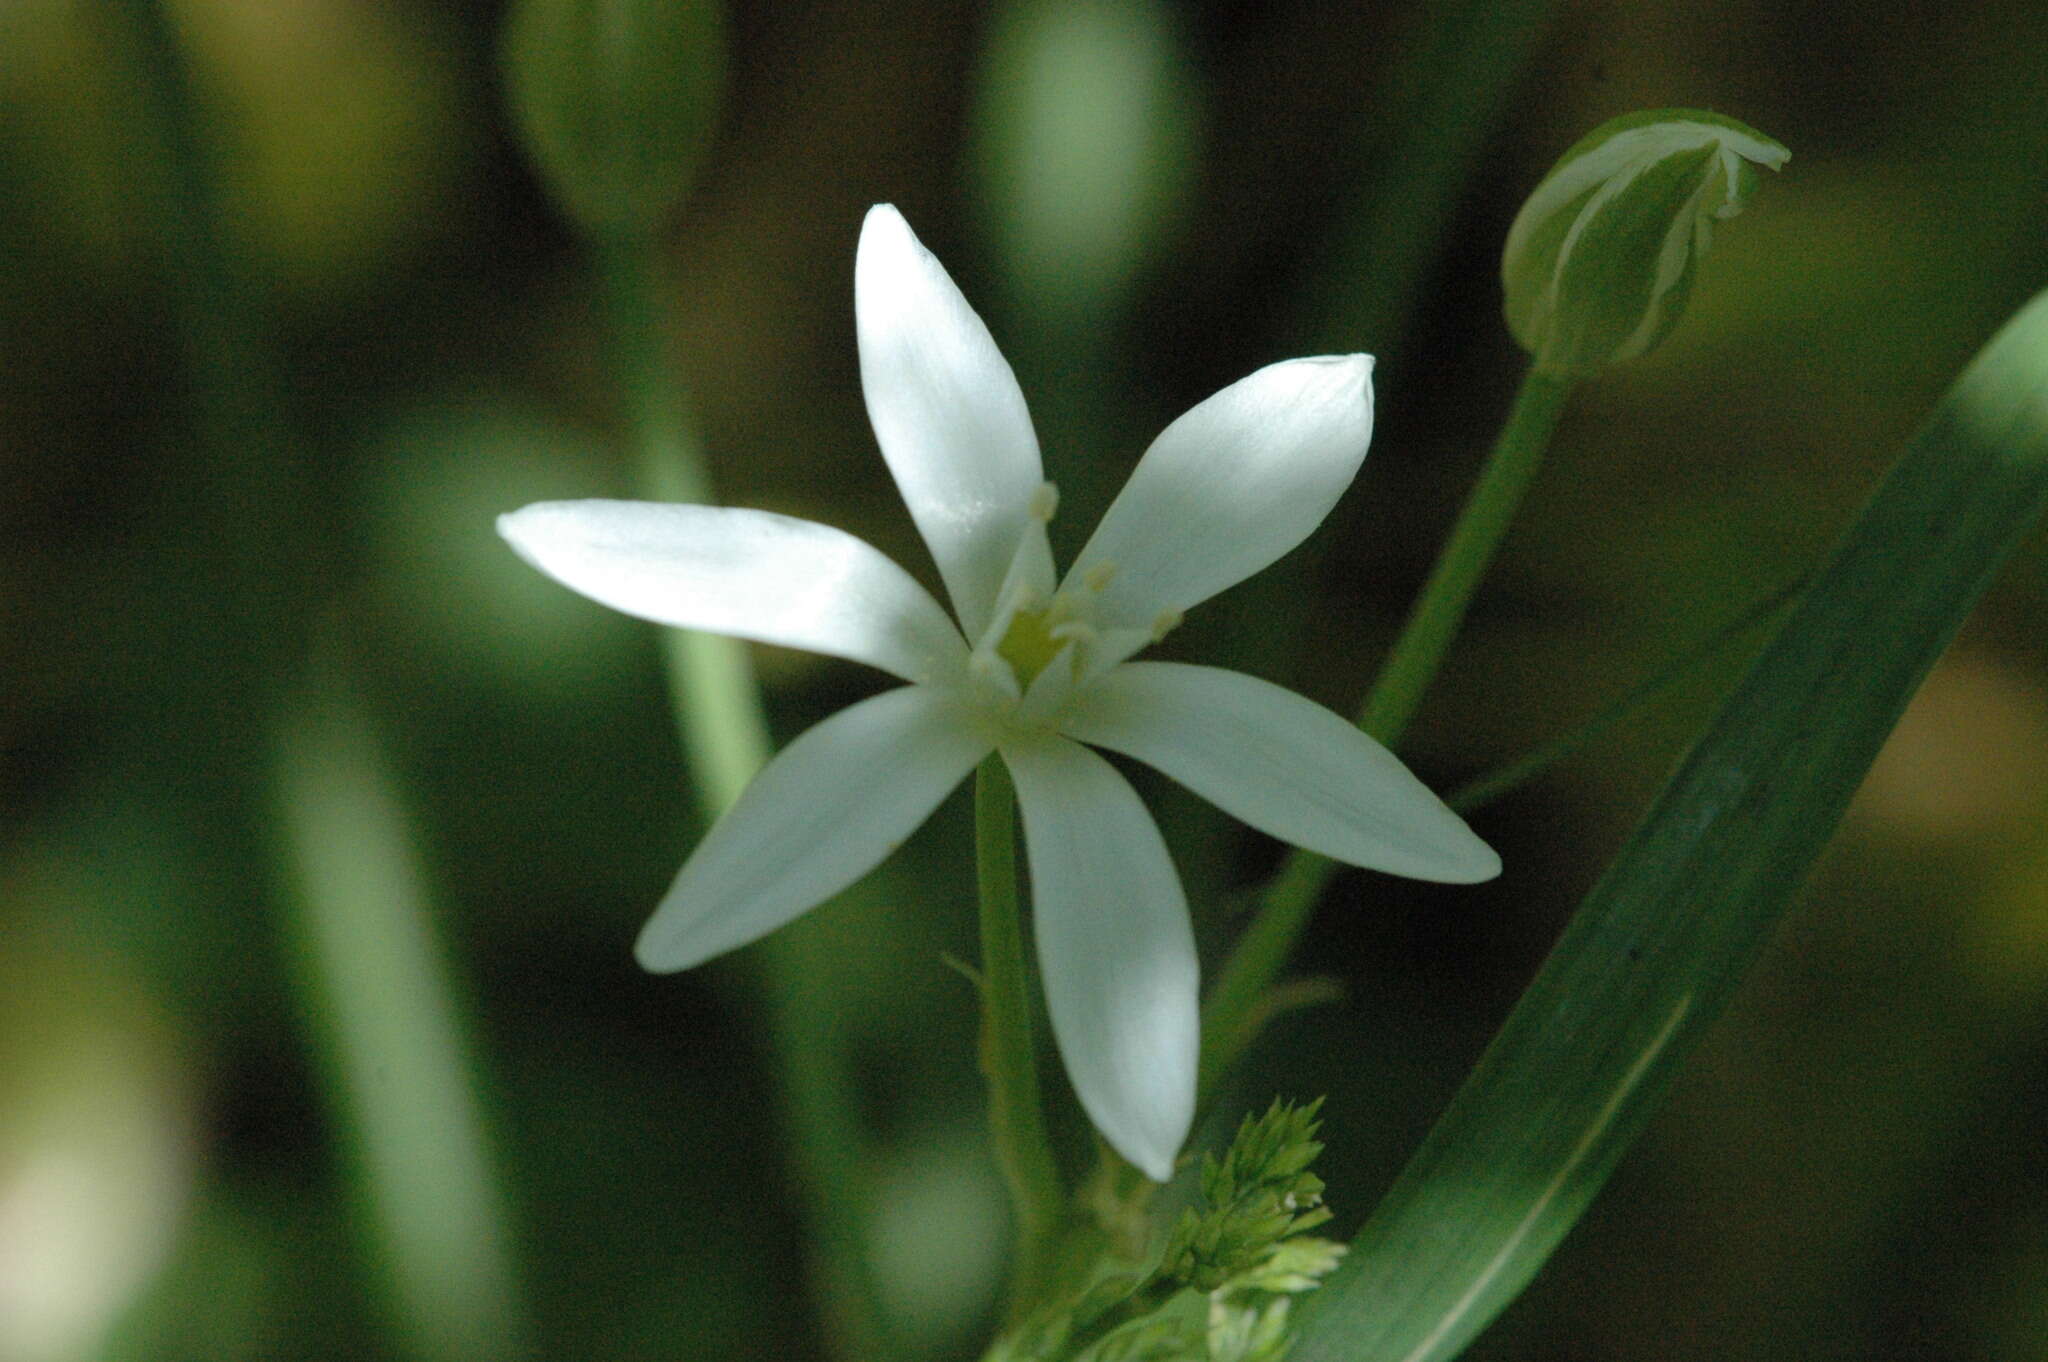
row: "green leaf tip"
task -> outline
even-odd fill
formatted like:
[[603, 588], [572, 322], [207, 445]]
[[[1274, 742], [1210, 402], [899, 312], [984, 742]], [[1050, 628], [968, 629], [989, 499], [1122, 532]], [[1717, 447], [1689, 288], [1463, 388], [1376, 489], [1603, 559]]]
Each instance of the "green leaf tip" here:
[[1755, 166], [1780, 169], [1791, 155], [1780, 143], [1732, 119], [1703, 111], [1672, 109], [1637, 112], [1609, 121], [1570, 148], [1530, 195], [1509, 230], [1501, 261], [1506, 321], [1516, 339], [1545, 371], [1578, 377], [1647, 352], [1667, 335], [1682, 314], [1714, 224], [1736, 215], [1756, 187]]

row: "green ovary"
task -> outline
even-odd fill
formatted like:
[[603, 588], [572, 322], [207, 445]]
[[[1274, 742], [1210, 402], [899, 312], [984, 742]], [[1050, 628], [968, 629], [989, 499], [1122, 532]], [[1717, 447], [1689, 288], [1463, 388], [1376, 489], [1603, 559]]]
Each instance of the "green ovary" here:
[[1054, 636], [1048, 611], [1017, 611], [995, 651], [1012, 669], [1020, 688], [1028, 688], [1031, 683], [1066, 645], [1067, 640]]

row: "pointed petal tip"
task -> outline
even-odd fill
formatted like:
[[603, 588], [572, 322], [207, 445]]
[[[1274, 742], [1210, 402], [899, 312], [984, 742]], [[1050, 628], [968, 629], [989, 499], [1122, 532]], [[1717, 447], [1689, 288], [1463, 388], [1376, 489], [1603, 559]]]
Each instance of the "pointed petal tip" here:
[[671, 974], [688, 967], [691, 962], [664, 939], [666, 934], [654, 931], [658, 918], [653, 918], [645, 925], [636, 939], [633, 949], [635, 961], [645, 971], [652, 974]]
[[909, 250], [920, 253], [925, 249], [899, 210], [891, 203], [877, 203], [865, 213], [856, 251], [856, 281], [858, 285], [863, 260], [871, 266], [877, 263], [877, 257], [891, 251]]
[[730, 943], [704, 950], [703, 933], [694, 929], [700, 924], [688, 920], [678, 909], [671, 889], [643, 924], [634, 942], [633, 955], [636, 963], [647, 973], [659, 975], [674, 974], [697, 966], [734, 947]]
[[1461, 815], [1431, 794], [1428, 798], [1438, 815], [1424, 840], [1423, 864], [1395, 871], [1405, 877], [1444, 884], [1465, 885], [1482, 883], [1500, 877], [1504, 864], [1498, 852], [1474, 831]]
[[552, 576], [539, 557], [542, 551], [536, 540], [544, 537], [556, 519], [553, 513], [563, 502], [537, 502], [496, 516], [495, 530], [518, 557], [530, 565]]
[[1179, 1146], [1178, 1141], [1170, 1150], [1163, 1147], [1142, 1152], [1135, 1149], [1123, 1151], [1126, 1158], [1151, 1181], [1161, 1184], [1171, 1181], [1178, 1158]]
[[1120, 1110], [1112, 1110], [1102, 1100], [1084, 1104], [1093, 1123], [1116, 1152], [1151, 1181], [1162, 1184], [1171, 1181], [1193, 1120], [1193, 1083], [1187, 1083], [1187, 1101], [1170, 1100], [1162, 1105], [1173, 1108], [1125, 1106]]
[[1319, 356], [1291, 361], [1282, 361], [1283, 365], [1300, 366], [1308, 370], [1320, 370], [1333, 386], [1332, 397], [1343, 390], [1340, 385], [1350, 385], [1370, 405], [1373, 394], [1373, 380], [1376, 368], [1375, 357], [1363, 352], [1337, 355]]
[[1502, 872], [1503, 864], [1498, 852], [1467, 828], [1467, 843], [1455, 848], [1445, 870], [1434, 877], [1438, 882], [1456, 884], [1476, 884], [1496, 879]]
[[498, 534], [523, 556], [530, 556], [538, 540], [545, 536], [561, 534], [565, 528], [572, 530], [585, 522], [600, 521], [626, 507], [626, 514], [643, 503], [602, 499], [554, 500], [534, 502], [497, 516], [495, 526]]
[[549, 503], [531, 503], [516, 510], [500, 513], [495, 520], [495, 529], [500, 536], [516, 546], [521, 536], [535, 518], [534, 513]]

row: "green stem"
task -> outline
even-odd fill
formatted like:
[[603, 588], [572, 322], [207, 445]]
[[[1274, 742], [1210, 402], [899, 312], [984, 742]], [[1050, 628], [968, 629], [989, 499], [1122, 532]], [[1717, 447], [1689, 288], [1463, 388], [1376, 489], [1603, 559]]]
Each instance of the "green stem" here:
[[[808, 1195], [808, 1218], [830, 1342], [837, 1356], [874, 1362], [895, 1353], [865, 1246], [867, 1228], [861, 1126], [852, 1075], [827, 1010], [816, 1006], [817, 964], [801, 923], [772, 936], [753, 956], [763, 972], [783, 1115], [790, 1133], [797, 1185]], [[646, 493], [660, 500], [708, 503], [714, 500], [708, 467], [683, 398], [664, 329], [665, 287], [661, 247], [651, 235], [595, 240], [591, 246], [617, 374]], [[713, 820], [734, 803], [773, 750], [758, 684], [745, 645], [724, 636], [666, 629], [660, 639], [673, 712], [705, 820]]]
[[[656, 500], [699, 503], [714, 502], [705, 456], [684, 404], [661, 319], [663, 306], [662, 259], [658, 242], [646, 237], [598, 241], [593, 249], [621, 393], [628, 412], [644, 490]], [[708, 818], [731, 806], [773, 750], [757, 684], [745, 646], [724, 636], [666, 629], [661, 635], [676, 720], [693, 776], [700, 782], [700, 804]]]
[[[1391, 748], [1397, 745], [1465, 617], [1471, 598], [1533, 479], [1574, 383], [1570, 378], [1531, 368], [1525, 375], [1510, 412], [1476, 484], [1412, 612], [1360, 714], [1359, 727]], [[1314, 853], [1295, 848], [1263, 895], [1257, 913], [1218, 979], [1205, 1006], [1201, 1088], [1207, 1094], [1255, 1033], [1262, 998], [1278, 978], [1334, 868], [1334, 862]]]
[[1358, 721], [1363, 731], [1390, 747], [1397, 747], [1421, 698], [1464, 619], [1472, 597], [1531, 484], [1574, 383], [1571, 379], [1531, 367], [1525, 375], [1505, 424], [1439, 559], [1368, 698]]
[[[121, 0], [134, 42], [141, 116], [134, 131], [138, 175], [156, 191], [157, 225], [162, 234], [164, 272], [185, 365], [181, 376], [208, 437], [226, 441], [219, 456], [240, 482], [223, 496], [246, 507], [257, 496], [277, 497], [291, 474], [284, 384], [268, 341], [262, 296], [241, 246], [239, 224], [222, 208], [220, 154], [210, 133], [208, 112], [195, 91], [176, 27], [163, 0]], [[243, 515], [242, 537], [263, 531], [269, 518]]]
[[1445, 798], [1448, 805], [1463, 814], [1509, 792], [1573, 752], [1693, 672], [1710, 657], [1745, 632], [1767, 621], [1789, 607], [1807, 587], [1813, 574], [1807, 573], [1767, 595], [1700, 641], [1670, 659], [1662, 667], [1571, 730], [1535, 748], [1516, 759], [1472, 781]]
[[1010, 1298], [1012, 1322], [1035, 1302], [1045, 1283], [1067, 1203], [1046, 1133], [1031, 1024], [1030, 992], [1020, 919], [1015, 852], [1015, 798], [1012, 783], [999, 755], [991, 754], [979, 768], [974, 794], [982, 963], [981, 1065], [988, 1084], [992, 1136], [998, 1163], [1009, 1188], [1018, 1231]]

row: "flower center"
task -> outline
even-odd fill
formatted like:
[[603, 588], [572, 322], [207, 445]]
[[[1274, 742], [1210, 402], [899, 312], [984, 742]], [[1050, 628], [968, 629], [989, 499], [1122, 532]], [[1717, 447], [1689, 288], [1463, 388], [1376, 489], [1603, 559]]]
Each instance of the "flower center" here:
[[1028, 689], [1032, 682], [1069, 642], [1068, 636], [1054, 634], [1054, 607], [1038, 610], [1016, 610], [1001, 641], [996, 644], [995, 651], [1010, 666], [1020, 688]]

